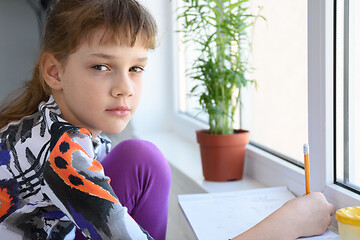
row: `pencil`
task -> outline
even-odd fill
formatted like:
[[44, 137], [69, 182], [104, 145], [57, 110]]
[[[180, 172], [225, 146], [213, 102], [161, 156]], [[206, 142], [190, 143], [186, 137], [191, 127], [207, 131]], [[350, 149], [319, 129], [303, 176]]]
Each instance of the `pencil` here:
[[306, 194], [309, 194], [310, 192], [310, 182], [309, 165], [309, 146], [308, 144], [304, 144], [304, 160], [305, 176], [305, 180]]

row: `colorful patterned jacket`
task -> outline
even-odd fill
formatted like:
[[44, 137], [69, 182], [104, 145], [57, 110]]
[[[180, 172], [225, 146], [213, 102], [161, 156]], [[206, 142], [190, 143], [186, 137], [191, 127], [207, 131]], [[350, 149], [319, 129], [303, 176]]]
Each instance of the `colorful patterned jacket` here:
[[110, 149], [110, 141], [100, 136], [92, 142], [91, 134], [87, 129], [75, 127], [62, 119], [60, 110], [51, 96], [47, 103], [43, 102], [39, 106], [39, 111], [16, 122], [12, 123], [0, 130], [0, 236], [3, 236], [2, 232], [9, 231], [21, 235], [23, 239], [74, 239], [76, 225], [89, 239], [152, 239], [128, 214], [126, 208], [121, 205], [109, 184], [110, 179], [104, 175], [103, 169], [100, 162]]

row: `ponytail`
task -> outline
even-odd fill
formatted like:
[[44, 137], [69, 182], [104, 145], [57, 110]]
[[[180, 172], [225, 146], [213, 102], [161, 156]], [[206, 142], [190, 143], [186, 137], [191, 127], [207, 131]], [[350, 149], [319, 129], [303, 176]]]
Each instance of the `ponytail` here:
[[[11, 122], [19, 120], [23, 117], [33, 114], [38, 110], [39, 103], [43, 101], [47, 101], [51, 93], [49, 88], [43, 79], [40, 66], [40, 61], [38, 61], [33, 73], [32, 79], [30, 81], [26, 82], [23, 88], [16, 91], [12, 94], [4, 101], [0, 107], [0, 129], [1, 129]], [[14, 97], [10, 96], [12, 95], [17, 95]]]

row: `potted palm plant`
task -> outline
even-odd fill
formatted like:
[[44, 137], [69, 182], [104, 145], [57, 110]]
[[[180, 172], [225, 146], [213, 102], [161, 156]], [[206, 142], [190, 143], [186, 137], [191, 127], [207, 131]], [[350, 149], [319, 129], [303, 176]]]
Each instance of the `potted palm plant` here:
[[197, 131], [197, 140], [200, 145], [204, 180], [217, 181], [224, 181], [242, 179], [246, 145], [249, 141], [249, 132], [242, 129], [234, 129], [234, 117], [240, 101], [241, 89], [256, 82], [245, 77], [251, 68], [249, 62], [249, 57], [251, 42], [249, 31], [260, 15], [255, 15], [250, 12], [250, 0], [183, 0], [179, 10], [178, 18], [182, 23], [182, 31], [185, 43], [194, 45], [199, 53], [191, 69], [187, 69], [189, 76], [196, 81], [196, 85], [192, 89], [190, 95], [197, 96], [202, 110], [208, 117], [209, 129]]

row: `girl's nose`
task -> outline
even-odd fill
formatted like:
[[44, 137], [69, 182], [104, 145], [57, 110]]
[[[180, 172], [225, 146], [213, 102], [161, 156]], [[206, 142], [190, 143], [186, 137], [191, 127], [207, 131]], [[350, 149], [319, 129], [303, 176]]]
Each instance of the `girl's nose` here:
[[112, 88], [111, 93], [113, 97], [118, 97], [122, 96], [125, 97], [129, 97], [133, 96], [134, 92], [134, 91], [131, 78], [126, 74], [122, 74], [122, 75], [116, 78], [115, 82], [116, 82]]

